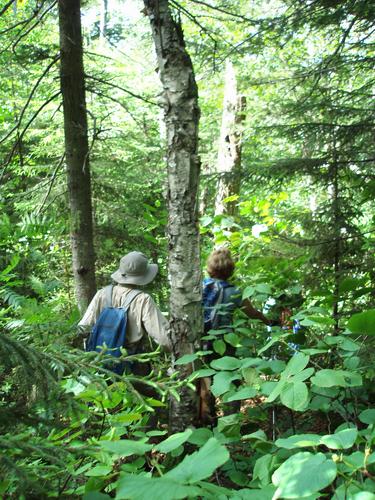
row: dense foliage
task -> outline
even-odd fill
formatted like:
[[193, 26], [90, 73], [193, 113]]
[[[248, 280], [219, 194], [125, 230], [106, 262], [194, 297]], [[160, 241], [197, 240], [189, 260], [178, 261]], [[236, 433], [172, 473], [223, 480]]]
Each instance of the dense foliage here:
[[[27, 0], [0, 5], [1, 66], [0, 117], [1, 190], [0, 195], [0, 498], [162, 499], [195, 498], [245, 499], [320, 498], [367, 500], [375, 498], [375, 429], [373, 348], [375, 332], [374, 237], [374, 158], [373, 57], [375, 7], [366, 0], [265, 1], [247, 2], [169, 1], [177, 21], [182, 23], [186, 46], [193, 60], [200, 97], [202, 263], [214, 244], [228, 244], [238, 261], [234, 280], [246, 297], [275, 320], [285, 308], [292, 312], [289, 323], [271, 329], [238, 313], [231, 330], [210, 331], [207, 337], [213, 352], [200, 351], [177, 361], [177, 366], [193, 362], [196, 369], [188, 381], [168, 372], [169, 356], [156, 350], [139, 356], [139, 362], [152, 362], [153, 371], [147, 378], [117, 377], [104, 369], [101, 356], [75, 348], [77, 319], [71, 269], [61, 101], [58, 76], [59, 42], [56, 2]], [[149, 289], [164, 311], [168, 299], [165, 190], [165, 135], [152, 41], [141, 3], [125, 0], [82, 3], [98, 286], [106, 284], [121, 255], [136, 248], [158, 262], [161, 273]], [[246, 96], [246, 119], [242, 124], [242, 171], [240, 192], [226, 202], [236, 204], [235, 215], [215, 215], [216, 164], [224, 87], [224, 63], [229, 58], [235, 66], [240, 94]], [[169, 398], [177, 398], [183, 384], [193, 389], [201, 377], [212, 377], [212, 391], [218, 402], [218, 420], [212, 427], [198, 426], [170, 436], [166, 425]], [[152, 389], [152, 395], [145, 396], [139, 387]]]

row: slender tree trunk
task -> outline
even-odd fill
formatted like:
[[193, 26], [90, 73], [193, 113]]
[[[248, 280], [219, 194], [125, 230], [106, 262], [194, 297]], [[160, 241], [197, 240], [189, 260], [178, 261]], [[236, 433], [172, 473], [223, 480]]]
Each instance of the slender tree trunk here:
[[101, 40], [105, 39], [107, 34], [108, 22], [109, 15], [108, 14], [108, 0], [102, 0], [100, 15], [100, 35], [99, 35]]
[[60, 75], [63, 100], [65, 144], [68, 188], [71, 219], [71, 236], [74, 282], [77, 301], [81, 313], [86, 307], [96, 291], [95, 276], [95, 259], [93, 241], [92, 205], [91, 196], [91, 183], [85, 93], [80, 6], [80, 0], [58, 0], [59, 12], [61, 67]]
[[217, 171], [220, 175], [215, 203], [215, 214], [225, 214], [233, 215], [236, 210], [236, 202], [222, 202], [228, 197], [239, 194], [241, 178], [241, 158], [242, 136], [241, 125], [245, 118], [246, 98], [238, 94], [237, 87], [236, 77], [232, 63], [228, 61], [226, 65], [223, 111], [219, 147]]
[[[164, 89], [165, 115], [167, 138], [168, 196], [169, 219], [168, 224], [169, 259], [169, 270], [171, 286], [170, 313], [171, 338], [174, 346], [173, 353], [176, 358], [193, 351], [202, 331], [201, 290], [201, 277], [199, 251], [199, 234], [197, 220], [197, 191], [199, 179], [200, 163], [197, 152], [199, 115], [198, 94], [191, 60], [185, 48], [181, 26], [172, 18], [167, 0], [143, 0], [149, 17], [158, 61], [160, 78]], [[197, 413], [197, 403], [195, 393], [186, 387], [181, 392], [181, 401], [172, 400], [170, 414], [170, 430], [174, 432], [185, 428], [192, 423]], [[181, 372], [182, 379], [186, 379], [192, 371], [192, 365], [183, 365]]]
[[333, 232], [335, 240], [334, 243], [333, 262], [334, 274], [334, 293], [333, 291], [334, 298], [332, 314], [334, 321], [334, 334], [339, 335], [339, 311], [340, 291], [341, 269], [341, 229], [342, 217], [339, 196], [339, 175], [336, 154], [334, 154], [333, 163], [331, 167], [332, 183], [332, 200], [333, 222]]

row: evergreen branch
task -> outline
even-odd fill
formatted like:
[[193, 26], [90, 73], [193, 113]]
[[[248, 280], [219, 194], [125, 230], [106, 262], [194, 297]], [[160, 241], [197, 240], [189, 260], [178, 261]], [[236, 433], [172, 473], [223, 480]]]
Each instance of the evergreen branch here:
[[346, 40], [350, 33], [357, 19], [355, 16], [345, 31], [334, 52], [321, 62], [321, 67], [311, 88], [309, 92], [302, 101], [302, 104], [308, 100], [314, 93], [317, 88], [320, 81], [322, 77], [323, 72], [330, 70], [331, 64], [339, 53], [344, 49], [345, 44]]
[[104, 98], [116, 103], [117, 104], [126, 111], [129, 115], [140, 128], [142, 128], [142, 123], [129, 109], [126, 105], [125, 103], [124, 103], [112, 96], [99, 91], [93, 88], [87, 88], [87, 92], [88, 91], [93, 94], [97, 95]]
[[[12, 25], [5, 29], [0, 31], [0, 35], [1, 35], [5, 34], [21, 25], [26, 25], [30, 22], [36, 17], [37, 13], [33, 12], [35, 13], [29, 18], [19, 21], [13, 25]], [[7, 48], [2, 50], [2, 52], [3, 52], [8, 49], [11, 45], [10, 43]]]
[[241, 20], [251, 24], [254, 25], [258, 25], [264, 21], [264, 19], [258, 20], [249, 18], [245, 16], [223, 8], [216, 6], [213, 5], [201, 0], [190, 0], [190, 2], [191, 2], [198, 5], [202, 5], [210, 9], [224, 14], [237, 19], [241, 19]]
[[58, 172], [63, 164], [65, 157], [65, 152], [61, 157], [50, 179], [48, 189], [42, 202], [39, 208], [36, 213], [38, 216], [42, 211], [50, 194], [55, 180]]
[[[52, 3], [38, 18], [38, 20], [24, 32], [23, 33], [21, 32], [15, 42], [12, 43], [12, 49], [15, 53], [15, 49], [20, 41], [24, 38], [37, 26], [41, 23], [43, 19], [57, 4], [57, 0], [56, 0], [52, 2]], [[40, 7], [39, 12], [42, 11]]]
[[339, 241], [346, 241], [354, 239], [359, 238], [366, 235], [375, 233], [375, 229], [359, 233], [355, 235], [343, 236], [335, 237], [335, 238], [318, 241], [314, 238], [313, 240], [300, 238], [301, 239], [296, 239], [290, 238], [279, 233], [274, 232], [274, 235], [280, 239], [289, 243], [302, 247], [309, 247], [320, 246], [338, 242]]
[[15, 130], [19, 129], [22, 122], [22, 120], [27, 109], [38, 87], [42, 81], [49, 71], [59, 59], [61, 55], [57, 54], [57, 55], [53, 57], [52, 62], [47, 66], [34, 85], [27, 99], [25, 104], [22, 109], [16, 124], [4, 137], [0, 139], [0, 144], [6, 141]]
[[216, 44], [216, 40], [212, 34], [213, 33], [209, 30], [199, 22], [195, 16], [181, 5], [175, 0], [170, 0], [170, 3], [176, 7], [178, 11], [179, 11], [185, 14], [188, 19], [189, 19], [195, 24]]
[[[23, 192], [21, 192], [15, 193], [13, 199], [17, 200], [26, 198], [30, 198], [31, 194], [39, 191], [49, 185], [51, 181], [51, 178], [48, 178], [46, 181], [43, 177], [38, 184], [34, 184], [34, 186], [30, 189]], [[62, 174], [57, 172], [56, 177], [58, 177]]]
[[60, 90], [54, 94], [43, 103], [36, 111], [27, 123], [18, 137], [13, 146], [5, 162], [0, 178], [0, 183], [2, 182], [3, 178], [8, 167], [13, 157], [16, 150], [23, 138], [28, 129], [39, 114], [44, 108], [60, 95], [61, 91]]
[[16, 0], [9, 0], [3, 7], [0, 12], [0, 17], [6, 12], [11, 5], [15, 3]]
[[132, 97], [135, 98], [139, 99], [147, 103], [158, 107], [162, 107], [161, 105], [142, 96], [131, 91], [130, 90], [103, 79], [89, 75], [86, 74], [85, 77], [87, 79], [93, 80], [103, 84], [122, 91], [126, 93]]
[[56, 195], [48, 204], [43, 207], [43, 210], [41, 210], [41, 214], [42, 212], [46, 212], [51, 205], [53, 205], [56, 200], [60, 197], [66, 195], [68, 191], [66, 190], [64, 190]]

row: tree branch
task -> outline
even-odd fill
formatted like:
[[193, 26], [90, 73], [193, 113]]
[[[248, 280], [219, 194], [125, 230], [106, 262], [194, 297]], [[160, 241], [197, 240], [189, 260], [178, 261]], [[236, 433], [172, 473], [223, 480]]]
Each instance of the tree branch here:
[[48, 189], [43, 200], [43, 201], [40, 206], [36, 213], [37, 213], [38, 216], [42, 211], [50, 194], [55, 180], [58, 172], [61, 167], [63, 164], [65, 157], [65, 152], [61, 157], [52, 175], [51, 179], [49, 183]]
[[54, 94], [41, 105], [29, 120], [24, 128], [18, 137], [11, 150], [5, 162], [0, 178], [0, 183], [2, 182], [3, 178], [8, 167], [19, 144], [22, 140], [26, 132], [30, 126], [42, 110], [50, 103], [60, 95], [61, 91]]
[[122, 91], [134, 98], [139, 99], [145, 102], [154, 106], [162, 107], [162, 105], [148, 99], [125, 88], [103, 79], [89, 75], [85, 74], [86, 79], [90, 79], [117, 89]]
[[59, 59], [60, 55], [59, 54], [54, 57], [52, 61], [46, 68], [41, 75], [37, 80], [29, 95], [25, 104], [20, 113], [17, 123], [6, 135], [6, 136], [0, 139], [0, 144], [6, 141], [15, 130], [19, 129], [24, 115], [29, 105], [34, 94], [42, 80], [52, 67]]
[[8, 9], [16, 0], [9, 0], [4, 6], [1, 10], [0, 13], [0, 18]]

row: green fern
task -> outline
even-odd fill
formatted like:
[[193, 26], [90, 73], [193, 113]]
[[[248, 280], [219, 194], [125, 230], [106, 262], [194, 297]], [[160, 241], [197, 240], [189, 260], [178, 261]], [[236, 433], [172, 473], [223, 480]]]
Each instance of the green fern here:
[[2, 288], [0, 291], [0, 299], [11, 307], [16, 310], [20, 308], [21, 308], [25, 301], [25, 297], [19, 294], [13, 290], [9, 288]]

